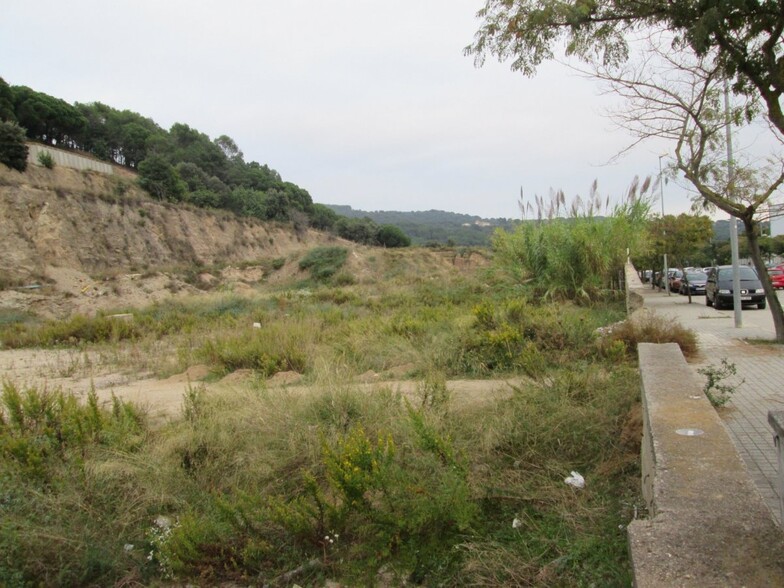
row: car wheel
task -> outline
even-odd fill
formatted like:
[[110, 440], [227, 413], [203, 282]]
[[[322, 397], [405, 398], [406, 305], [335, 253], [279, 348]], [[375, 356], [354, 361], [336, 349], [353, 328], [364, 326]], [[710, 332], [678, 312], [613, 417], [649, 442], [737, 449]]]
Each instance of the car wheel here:
[[719, 297], [716, 297], [713, 302], [714, 302], [714, 306], [716, 310], [721, 310], [723, 307]]
[[765, 309], [766, 307], [766, 301], [762, 300], [764, 301], [758, 303], [757, 307], [759, 308], [757, 309]]

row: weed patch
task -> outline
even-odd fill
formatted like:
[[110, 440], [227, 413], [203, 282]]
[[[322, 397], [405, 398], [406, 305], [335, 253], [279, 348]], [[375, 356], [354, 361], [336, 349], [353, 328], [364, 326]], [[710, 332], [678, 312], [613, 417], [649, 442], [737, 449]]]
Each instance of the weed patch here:
[[279, 326], [250, 330], [231, 338], [209, 340], [202, 347], [199, 353], [204, 360], [217, 367], [220, 371], [229, 372], [239, 369], [250, 369], [258, 371], [263, 377], [268, 377], [280, 371], [294, 371], [302, 373], [310, 366], [307, 351], [309, 338], [305, 324], [300, 324], [285, 328]]
[[706, 377], [706, 382], [704, 386], [704, 392], [711, 403], [715, 407], [720, 407], [725, 405], [731, 398], [739, 386], [743, 384], [745, 380], [733, 384], [727, 381], [728, 378], [732, 378], [737, 375], [737, 369], [735, 363], [729, 362], [727, 358], [722, 358], [720, 366], [711, 365], [703, 368], [698, 369], [698, 373]]
[[678, 344], [683, 354], [687, 357], [693, 357], [697, 351], [697, 339], [695, 333], [674, 320], [661, 317], [651, 312], [644, 312], [603, 329], [598, 343], [600, 351], [609, 358], [617, 357], [621, 349], [625, 349], [627, 353], [636, 354], [638, 343], [666, 343], [673, 342]]
[[47, 321], [41, 324], [16, 322], [0, 331], [0, 340], [5, 347], [13, 348], [34, 346], [49, 347], [67, 345], [80, 345], [90, 343], [113, 342], [138, 338], [140, 331], [134, 323], [105, 316], [90, 318], [80, 315], [75, 315], [69, 319], [60, 321], [54, 320]]
[[[597, 351], [597, 329], [624, 316], [621, 304], [534, 303], [522, 296], [524, 290], [483, 275], [482, 282], [456, 275], [434, 281], [417, 265], [415, 274], [401, 269], [392, 282], [334, 285], [334, 280], [299, 289], [276, 286], [268, 295], [254, 297], [215, 292], [132, 310], [133, 322], [111, 321], [103, 316], [36, 323], [12, 320], [0, 330], [32, 345], [77, 343], [87, 349], [145, 362], [170, 356], [184, 365], [205, 361], [218, 375], [242, 368], [256, 370], [258, 378], [229, 388], [188, 386], [183, 394], [183, 418], [150, 428], [142, 412], [118, 401], [104, 407], [94, 399], [9, 387], [0, 409], [0, 553], [0, 585], [222, 584], [321, 585], [328, 579], [348, 585], [628, 585], [630, 581], [624, 526], [633, 515], [639, 483], [638, 444], [627, 439], [627, 416], [638, 401], [639, 379], [622, 337]], [[463, 401], [450, 393], [449, 379], [513, 374], [526, 383], [500, 394]], [[396, 368], [422, 376], [410, 395], [382, 382], [369, 389], [352, 384], [356, 375]], [[305, 374], [309, 390], [267, 387], [265, 377], [288, 369]], [[563, 483], [573, 469], [586, 477], [581, 491]]]
[[344, 265], [349, 251], [343, 247], [319, 247], [310, 251], [300, 260], [299, 265], [300, 269], [309, 271], [312, 278], [317, 281], [326, 281], [337, 273]]

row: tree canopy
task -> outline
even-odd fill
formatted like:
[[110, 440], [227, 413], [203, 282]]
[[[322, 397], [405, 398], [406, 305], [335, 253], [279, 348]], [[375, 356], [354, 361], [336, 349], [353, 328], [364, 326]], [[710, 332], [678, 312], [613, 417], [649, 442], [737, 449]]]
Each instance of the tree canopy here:
[[689, 0], [640, 0], [632, 2], [625, 0], [487, 0], [485, 5], [477, 14], [482, 23], [472, 44], [464, 51], [481, 63], [488, 53], [503, 61], [510, 60], [513, 69], [532, 76], [541, 62], [554, 58], [556, 48], [563, 44], [565, 53], [611, 65], [620, 63], [628, 57], [628, 34], [648, 26], [673, 31], [675, 46], [689, 46], [700, 57], [714, 51], [725, 75], [733, 81], [735, 92], [760, 95], [765, 104], [771, 122], [784, 134], [784, 117], [781, 106], [781, 98], [784, 88], [784, 0], [704, 0], [700, 2]]
[[645, 262], [647, 267], [657, 267], [656, 261], [657, 255], [665, 252], [670, 255], [671, 266], [682, 267], [696, 264], [703, 260], [702, 252], [710, 246], [713, 236], [713, 223], [708, 216], [700, 215], [681, 214], [654, 218], [649, 221], [648, 230], [653, 255], [640, 260]]
[[25, 169], [27, 153], [24, 137], [62, 148], [82, 150], [102, 160], [133, 169], [138, 172], [139, 184], [155, 198], [175, 202], [187, 202], [196, 206], [228, 209], [238, 215], [294, 223], [295, 227], [310, 227], [334, 232], [347, 239], [370, 245], [407, 246], [410, 242], [404, 233], [395, 227], [383, 229], [368, 219], [359, 223], [345, 218], [341, 225], [339, 216], [322, 205], [315, 205], [308, 191], [289, 181], [284, 181], [276, 170], [255, 161], [246, 162], [235, 140], [224, 134], [214, 139], [185, 123], [175, 122], [167, 132], [151, 119], [129, 110], [119, 110], [98, 102], [69, 104], [62, 100], [23, 86], [10, 86], [0, 77], [0, 161], [18, 170]]
[[0, 121], [0, 162], [17, 171], [25, 171], [27, 164], [28, 148], [25, 142], [25, 134], [23, 129], [13, 122], [7, 121]]
[[[784, 122], [780, 101], [784, 86], [784, 0], [638, 0], [488, 0], [478, 15], [483, 21], [473, 44], [465, 49], [481, 63], [488, 52], [502, 60], [512, 59], [512, 67], [531, 76], [542, 61], [553, 58], [556, 45], [565, 41], [565, 54], [578, 56], [592, 64], [596, 77], [610, 84], [611, 91], [625, 98], [629, 109], [619, 117], [622, 125], [636, 133], [640, 141], [657, 135], [675, 141], [675, 167], [682, 172], [706, 204], [719, 208], [744, 221], [751, 259], [757, 269], [770, 304], [778, 342], [784, 342], [784, 311], [769, 279], [759, 245], [759, 218], [762, 208], [784, 182], [783, 157], [770, 166], [735, 166], [730, 152], [730, 124], [753, 120], [759, 103], [763, 104], [775, 138], [782, 141]], [[641, 64], [624, 67], [630, 59], [629, 42], [639, 37], [652, 39], [666, 37], [667, 43], [655, 42], [648, 49]], [[728, 115], [725, 86], [728, 80], [746, 105]], [[723, 147], [727, 146], [727, 162], [723, 165]], [[663, 62], [666, 72], [655, 66]]]
[[12, 92], [15, 118], [19, 125], [26, 129], [28, 136], [46, 143], [67, 146], [73, 146], [78, 142], [78, 137], [86, 125], [86, 120], [79, 110], [62, 100], [34, 90], [24, 86], [11, 87]]
[[0, 77], [0, 121], [16, 122], [16, 118], [14, 110], [13, 93], [10, 86], [6, 83], [4, 79]]

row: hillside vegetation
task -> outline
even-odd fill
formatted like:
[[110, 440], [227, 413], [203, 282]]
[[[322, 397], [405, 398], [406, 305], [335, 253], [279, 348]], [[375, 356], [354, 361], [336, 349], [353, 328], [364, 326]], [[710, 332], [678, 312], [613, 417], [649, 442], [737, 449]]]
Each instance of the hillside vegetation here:
[[[625, 525], [639, 511], [639, 382], [634, 352], [638, 340], [694, 342], [682, 331], [614, 325], [626, 315], [617, 279], [629, 246], [633, 255], [647, 248], [647, 187], [630, 190], [626, 203], [604, 211], [597, 196], [564, 219], [557, 214], [495, 234], [492, 251], [444, 248], [384, 248], [361, 245], [378, 225], [350, 218], [342, 221], [355, 242], [309, 227], [307, 204], [286, 207], [286, 218], [267, 215], [278, 188], [261, 191], [246, 202], [265, 204], [252, 215], [140, 190], [135, 176], [79, 172], [40, 162], [23, 173], [0, 166], [0, 204], [8, 246], [0, 255], [0, 354], [9, 354], [0, 407], [0, 586], [227, 584], [262, 585], [502, 585], [629, 586]], [[153, 375], [181, 385], [181, 407], [159, 416], [154, 395], [145, 407], [122, 399], [119, 381], [153, 386]], [[58, 349], [68, 353], [67, 363], [46, 364]], [[143, 187], [149, 155], [137, 162]], [[165, 140], [192, 135], [178, 127]], [[181, 175], [181, 166], [172, 160], [162, 162]], [[52, 386], [52, 373], [68, 388]]]
[[490, 246], [493, 233], [498, 229], [511, 230], [519, 221], [501, 218], [486, 219], [476, 216], [436, 210], [404, 212], [398, 211], [367, 211], [354, 209], [350, 206], [330, 204], [329, 208], [339, 215], [356, 219], [367, 219], [382, 225], [386, 224], [396, 226], [411, 238], [413, 245]]
[[[311, 227], [337, 234], [344, 238], [365, 244], [392, 247], [407, 246], [411, 241], [394, 225], [380, 226], [370, 221], [341, 218], [325, 206], [314, 203], [308, 191], [283, 178], [268, 165], [246, 160], [241, 150], [231, 137], [222, 135], [214, 139], [184, 123], [175, 123], [167, 131], [149, 118], [128, 110], [121, 111], [98, 102], [73, 104], [24, 86], [11, 86], [0, 77], [0, 163], [24, 172], [27, 164], [24, 137], [51, 146], [79, 151], [138, 173], [138, 184], [157, 200], [175, 203], [187, 203], [197, 207], [226, 210], [240, 216], [264, 220], [292, 222], [297, 227]], [[44, 151], [38, 162], [51, 169], [51, 160]]]
[[[632, 203], [609, 218], [525, 225], [498, 239], [496, 256], [470, 251], [366, 248], [337, 241], [309, 245], [263, 264], [212, 270], [221, 285], [141, 306], [124, 306], [52, 320], [25, 313], [2, 316], [0, 341], [9, 354], [40, 348], [73, 350], [70, 363], [55, 368], [62, 376], [88, 383], [74, 393], [16, 378], [10, 368], [0, 396], [0, 553], [0, 584], [9, 586], [219, 584], [228, 582], [252, 585], [425, 585], [630, 585], [625, 526], [639, 508], [639, 383], [633, 352], [640, 335], [629, 329], [600, 329], [625, 317], [622, 296], [611, 288], [619, 261], [618, 243], [632, 243], [645, 214], [645, 203]], [[181, 411], [163, 420], [114, 394], [115, 376], [193, 374], [181, 380]], [[580, 264], [579, 276], [545, 271], [552, 284], [532, 279], [523, 259], [534, 244], [536, 264]], [[574, 471], [586, 479], [582, 489], [565, 482]], [[588, 253], [579, 247], [591, 235], [602, 236]]]
[[[121, 361], [124, 371], [173, 373], [201, 363], [212, 372], [205, 382], [182, 383], [182, 418], [155, 424], [141, 408], [116, 399], [103, 406], [88, 387], [80, 398], [7, 380], [0, 401], [0, 492], [4, 497], [0, 536], [0, 583], [11, 586], [108, 585], [232, 582], [253, 585], [323, 585], [327, 579], [350, 585], [629, 585], [624, 527], [638, 503], [638, 442], [633, 408], [640, 388], [633, 359], [622, 344], [599, 344], [596, 328], [623, 317], [623, 305], [613, 302], [596, 306], [542, 305], [501, 278], [473, 270], [441, 271], [427, 262], [428, 251], [369, 252], [362, 267], [315, 248], [308, 280], [256, 285], [244, 293], [219, 292], [118, 311], [134, 316], [132, 321], [112, 319], [108, 314], [57, 321], [24, 320], [0, 328], [4, 346], [78, 346], [80, 361], [68, 368], [75, 373], [95, 369], [99, 361]], [[285, 372], [301, 374], [300, 386], [279, 389], [270, 378]], [[458, 397], [454, 378], [492, 378]], [[574, 469], [587, 479], [584, 490], [563, 483]], [[339, 267], [326, 281], [316, 275], [332, 263]], [[412, 378], [406, 390], [383, 377]], [[221, 386], [208, 383], [227, 376]]]

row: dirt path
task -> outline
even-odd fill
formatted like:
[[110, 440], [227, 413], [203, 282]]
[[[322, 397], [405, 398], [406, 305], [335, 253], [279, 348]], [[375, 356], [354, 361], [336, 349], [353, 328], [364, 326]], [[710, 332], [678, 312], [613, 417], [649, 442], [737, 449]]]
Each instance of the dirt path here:
[[[21, 386], [63, 390], [84, 398], [93, 387], [100, 401], [108, 406], [114, 396], [145, 408], [152, 418], [177, 418], [181, 413], [184, 395], [190, 386], [204, 385], [208, 393], [212, 390], [228, 390], [245, 386], [252, 377], [252, 373], [242, 370], [213, 383], [201, 382], [209, 373], [207, 366], [195, 365], [184, 372], [164, 379], [153, 378], [148, 374], [129, 374], [118, 371], [114, 363], [97, 352], [84, 352], [72, 349], [60, 350], [23, 349], [0, 351], [0, 379]], [[522, 384], [523, 378], [504, 380], [451, 380], [446, 383], [453, 403], [464, 408], [496, 398], [509, 397], [514, 386]], [[379, 389], [386, 388], [409, 397], [417, 397], [419, 382], [411, 380], [389, 380], [354, 384], [358, 389], [369, 392]], [[306, 394], [313, 391], [313, 387], [295, 384], [285, 386], [288, 392]], [[266, 383], [269, 388], [282, 386], [274, 377]]]
[[112, 402], [112, 394], [121, 399], [135, 403], [148, 409], [150, 415], [154, 417], [179, 415], [183, 396], [190, 382], [194, 382], [206, 376], [209, 371], [202, 366], [195, 366], [183, 373], [164, 379], [156, 379], [145, 373], [126, 374], [118, 371], [115, 365], [97, 352], [83, 352], [71, 349], [61, 350], [24, 349], [0, 351], [0, 371], [3, 381], [11, 382], [21, 387], [33, 387], [49, 389], [61, 389], [84, 398], [93, 387], [104, 405]]

